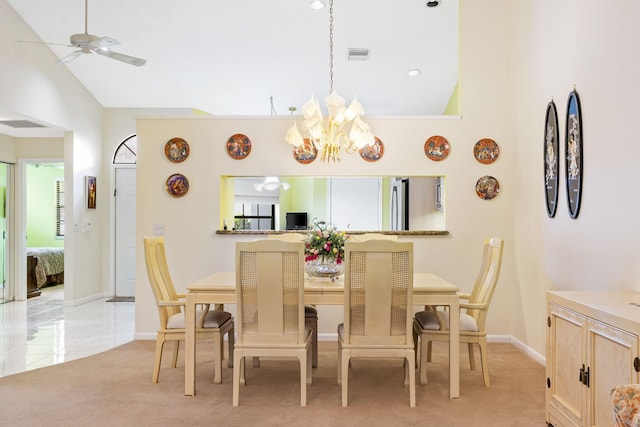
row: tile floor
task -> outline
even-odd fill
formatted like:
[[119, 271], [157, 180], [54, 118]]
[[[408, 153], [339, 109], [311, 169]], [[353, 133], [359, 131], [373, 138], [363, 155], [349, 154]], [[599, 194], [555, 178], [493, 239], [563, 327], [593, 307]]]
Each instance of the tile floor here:
[[0, 377], [6, 376], [87, 356], [108, 350], [133, 340], [134, 332], [134, 302], [106, 302], [107, 299], [100, 299], [76, 306], [66, 308], [63, 304], [63, 285], [44, 288], [41, 296], [22, 301], [14, 301], [0, 305]]

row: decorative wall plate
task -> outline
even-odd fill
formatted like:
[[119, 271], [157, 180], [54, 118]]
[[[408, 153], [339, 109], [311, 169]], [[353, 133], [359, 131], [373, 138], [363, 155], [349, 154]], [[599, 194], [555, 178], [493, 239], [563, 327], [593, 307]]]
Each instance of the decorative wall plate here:
[[474, 156], [479, 163], [485, 164], [489, 164], [494, 162], [498, 158], [499, 154], [499, 145], [492, 139], [486, 138], [478, 141], [474, 146]]
[[190, 150], [189, 144], [185, 140], [181, 138], [176, 137], [169, 140], [165, 145], [164, 151], [166, 158], [175, 163], [179, 163], [185, 160], [189, 156]]
[[228, 140], [226, 144], [226, 148], [227, 152], [232, 158], [237, 159], [242, 159], [247, 158], [251, 151], [252, 145], [250, 139], [246, 135], [242, 134], [233, 134]]
[[565, 169], [567, 192], [568, 207], [571, 218], [575, 219], [578, 216], [580, 207], [582, 187], [583, 152], [581, 109], [579, 98], [575, 88], [570, 94], [567, 103], [566, 123], [565, 132]]
[[166, 183], [166, 190], [171, 196], [176, 197], [181, 197], [185, 195], [189, 190], [189, 181], [184, 175], [180, 174], [173, 174], [167, 178]]
[[362, 148], [359, 151], [360, 156], [366, 161], [370, 162], [374, 162], [380, 159], [384, 154], [384, 143], [377, 137], [375, 137], [375, 142], [371, 145], [366, 145]]
[[497, 179], [491, 176], [486, 175], [478, 179], [475, 187], [476, 193], [481, 199], [488, 200], [495, 198], [498, 194], [500, 190], [500, 185]]
[[544, 170], [545, 192], [546, 206], [548, 217], [553, 218], [555, 215], [557, 207], [558, 195], [559, 165], [559, 133], [557, 112], [555, 104], [552, 100], [547, 107], [545, 122], [544, 145], [543, 153], [544, 159]]
[[295, 160], [302, 164], [308, 164], [312, 162], [317, 158], [318, 150], [308, 138], [304, 138], [304, 144], [299, 147], [293, 147], [293, 156]]
[[430, 159], [434, 161], [440, 161], [444, 159], [448, 156], [450, 149], [450, 145], [445, 137], [435, 135], [437, 136], [432, 136], [427, 139], [424, 145], [424, 151], [426, 156]]

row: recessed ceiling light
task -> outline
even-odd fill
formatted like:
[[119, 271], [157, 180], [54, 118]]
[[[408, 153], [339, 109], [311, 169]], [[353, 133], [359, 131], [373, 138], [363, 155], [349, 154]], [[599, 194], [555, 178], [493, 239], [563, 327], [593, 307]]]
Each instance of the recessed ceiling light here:
[[325, 2], [322, 0], [313, 0], [309, 2], [309, 6], [313, 9], [317, 10], [322, 9], [325, 7]]
[[421, 72], [421, 70], [419, 69], [411, 69], [408, 71], [408, 75], [412, 77], [418, 76]]

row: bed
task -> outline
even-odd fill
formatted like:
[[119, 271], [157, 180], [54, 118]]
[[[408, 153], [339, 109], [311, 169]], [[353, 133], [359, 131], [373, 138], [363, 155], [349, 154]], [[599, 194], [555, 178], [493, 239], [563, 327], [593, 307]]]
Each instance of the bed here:
[[31, 297], [40, 295], [40, 289], [49, 285], [60, 284], [64, 283], [64, 248], [42, 247], [27, 248], [27, 296]]

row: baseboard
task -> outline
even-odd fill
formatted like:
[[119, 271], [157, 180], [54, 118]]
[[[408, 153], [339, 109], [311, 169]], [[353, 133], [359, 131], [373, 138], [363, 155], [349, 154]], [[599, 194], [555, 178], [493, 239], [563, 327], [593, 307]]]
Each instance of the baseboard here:
[[90, 302], [95, 300], [104, 298], [104, 295], [101, 293], [97, 293], [99, 294], [95, 294], [84, 297], [71, 300], [66, 300], [65, 298], [63, 305], [66, 306], [76, 306]]
[[[525, 353], [530, 357], [543, 366], [546, 364], [546, 358], [521, 341], [512, 336], [506, 335], [488, 335], [486, 340], [490, 343], [510, 343]], [[323, 334], [318, 334], [318, 341], [337, 341], [337, 333], [325, 333]]]

